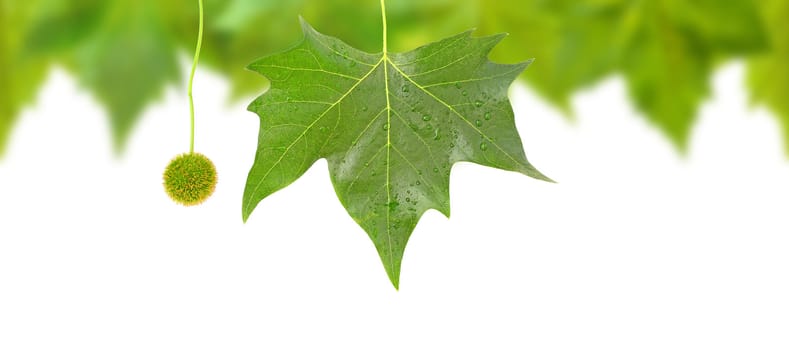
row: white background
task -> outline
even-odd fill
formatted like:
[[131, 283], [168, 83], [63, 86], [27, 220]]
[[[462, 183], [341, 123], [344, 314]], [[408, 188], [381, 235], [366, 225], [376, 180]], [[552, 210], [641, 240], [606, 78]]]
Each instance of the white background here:
[[0, 349], [536, 349], [789, 349], [789, 163], [783, 154], [779, 130], [770, 113], [749, 107], [744, 90], [742, 64], [730, 64], [715, 75], [714, 92], [701, 111], [688, 155], [682, 156], [630, 106], [622, 80], [615, 77], [577, 95], [575, 122], [571, 122], [519, 85], [512, 92], [518, 126], [531, 162], [560, 184], [547, 184], [517, 174], [461, 163], [452, 172], [452, 217], [448, 220], [435, 211], [428, 212], [417, 227], [406, 250], [399, 293], [390, 284], [370, 239], [347, 215], [333, 193], [325, 161], [319, 161], [301, 180], [262, 202], [246, 225], [241, 223], [241, 199], [245, 178], [255, 154], [258, 118], [245, 110], [245, 101], [227, 104], [227, 84], [208, 70], [197, 72], [197, 149], [214, 160], [221, 178], [215, 196], [199, 208], [184, 208], [171, 203], [161, 188], [161, 172], [171, 158], [188, 149], [188, 106], [182, 88], [168, 90], [161, 102], [148, 109], [122, 158], [112, 155], [104, 110], [63, 71], [56, 70], [33, 106], [24, 112], [5, 159], [0, 162]]

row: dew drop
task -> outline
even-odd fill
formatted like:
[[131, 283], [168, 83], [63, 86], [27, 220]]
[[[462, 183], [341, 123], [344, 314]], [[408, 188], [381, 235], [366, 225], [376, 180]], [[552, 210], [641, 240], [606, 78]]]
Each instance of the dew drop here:
[[484, 142], [480, 144], [480, 150], [485, 151], [489, 148], [488, 147], [487, 143]]
[[450, 143], [449, 146], [450, 148], [454, 148], [455, 146], [455, 144], [454, 143]]
[[368, 107], [367, 106], [363, 106], [362, 109], [363, 113], [364, 112], [368, 111]]
[[460, 83], [456, 83], [455, 86], [458, 90], [459, 89], [461, 88], [461, 84]]
[[440, 140], [441, 136], [439, 133], [439, 129], [436, 129], [434, 135], [433, 140], [437, 140], [436, 141]]
[[352, 60], [350, 60], [349, 66], [351, 67], [355, 67], [356, 65], [356, 61]]
[[431, 124], [430, 126], [429, 123], [426, 127], [426, 129], [431, 130], [433, 128]]
[[484, 104], [484, 102], [480, 100], [476, 100], [475, 102], [475, 106], [478, 107], [482, 107]]
[[365, 167], [369, 167], [369, 162], [365, 162], [364, 165]]
[[467, 96], [468, 94], [469, 93], [465, 90], [464, 90], [460, 93], [464, 96]]
[[433, 168], [433, 172], [436, 173], [440, 172], [439, 171], [439, 169], [437, 168]]
[[328, 128], [324, 126], [320, 126], [322, 127], [319, 127], [320, 132], [323, 132], [324, 133], [328, 131]]
[[422, 120], [427, 122], [428, 121], [429, 121], [433, 118], [429, 115], [425, 114], [424, 116], [423, 114]]
[[390, 126], [388, 123], [385, 123], [383, 126], [383, 130], [385, 131], [389, 130]]
[[417, 181], [416, 184], [418, 186], [422, 185], [421, 184], [421, 181]]
[[486, 120], [490, 120], [491, 118], [491, 114], [490, 112], [486, 112], [484, 115], [484, 119]]
[[483, 124], [484, 123], [480, 120], [476, 120], [475, 123], [477, 127], [481, 127]]
[[409, 91], [409, 87], [407, 85], [403, 85], [401, 89], [403, 93], [408, 93]]

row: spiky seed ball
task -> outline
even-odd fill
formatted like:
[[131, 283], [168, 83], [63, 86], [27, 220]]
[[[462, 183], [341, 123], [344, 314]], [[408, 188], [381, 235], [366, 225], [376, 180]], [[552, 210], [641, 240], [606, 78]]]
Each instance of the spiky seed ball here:
[[165, 191], [174, 202], [187, 206], [191, 206], [200, 204], [210, 197], [214, 192], [217, 181], [217, 173], [214, 164], [204, 155], [197, 153], [186, 153], [178, 156], [172, 160], [166, 168], [163, 175]]

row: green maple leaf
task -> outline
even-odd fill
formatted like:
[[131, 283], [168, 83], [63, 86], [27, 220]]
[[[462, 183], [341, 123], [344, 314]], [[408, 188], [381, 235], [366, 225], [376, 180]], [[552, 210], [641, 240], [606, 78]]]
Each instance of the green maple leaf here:
[[492, 63], [487, 58], [488, 53], [505, 35], [472, 38], [470, 31], [405, 53], [387, 53], [385, 41], [383, 53], [370, 54], [356, 49], [335, 38], [322, 35], [302, 20], [304, 39], [290, 50], [257, 60], [248, 67], [271, 80], [271, 89], [254, 101], [248, 108], [260, 116], [260, 136], [255, 160], [247, 180], [242, 209], [245, 221], [261, 200], [295, 181], [318, 159], [327, 158], [334, 188], [342, 204], [373, 241], [393, 284], [398, 287], [401, 260], [408, 239], [422, 214], [430, 208], [449, 216], [449, 177], [452, 164], [465, 161], [522, 173], [538, 179], [548, 180], [527, 161], [515, 124], [507, 92], [509, 85], [527, 66], [528, 62], [508, 65]]
[[786, 153], [789, 154], [789, 94], [789, 69], [786, 64], [789, 60], [789, 23], [786, 19], [789, 14], [789, 2], [782, 0], [765, 1], [763, 9], [764, 17], [770, 33], [772, 34], [771, 41], [772, 50], [768, 53], [752, 58], [749, 62], [748, 81], [751, 91], [752, 101], [764, 104], [776, 113], [784, 134], [785, 146]]

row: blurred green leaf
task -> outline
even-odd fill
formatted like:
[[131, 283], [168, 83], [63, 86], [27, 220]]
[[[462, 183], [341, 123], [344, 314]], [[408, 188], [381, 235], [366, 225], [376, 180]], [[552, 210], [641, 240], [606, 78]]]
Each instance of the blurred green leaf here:
[[622, 73], [637, 107], [681, 149], [686, 147], [689, 132], [700, 104], [709, 91], [709, 80], [716, 63], [724, 59], [764, 50], [767, 43], [759, 17], [759, 2], [747, 0], [720, 1], [714, 0], [684, 1], [575, 0], [555, 1], [512, 1], [489, 3], [481, 7], [483, 28], [487, 31], [511, 31], [514, 39], [497, 51], [499, 58], [510, 59], [526, 47], [534, 49], [528, 54], [537, 58], [534, 69], [524, 78], [543, 96], [565, 109], [569, 109], [569, 98], [574, 92], [616, 72]]
[[[534, 68], [522, 78], [542, 96], [569, 113], [571, 95], [614, 74], [622, 74], [636, 107], [681, 149], [685, 148], [699, 106], [708, 94], [710, 77], [719, 62], [736, 57], [757, 54], [773, 48], [776, 53], [757, 56], [751, 66], [750, 84], [754, 87], [754, 100], [766, 103], [784, 116], [780, 85], [767, 78], [783, 62], [787, 28], [778, 13], [785, 14], [786, 0], [716, 0], [395, 0], [390, 3], [391, 47], [399, 51], [415, 48], [419, 43], [434, 41], [470, 27], [478, 27], [482, 34], [509, 32], [512, 37], [491, 53], [494, 59], [512, 63], [523, 57], [536, 57]], [[117, 147], [123, 144], [144, 107], [156, 99], [167, 85], [180, 80], [178, 58], [194, 49], [198, 10], [194, 0], [37, 0], [23, 1], [3, 0], [6, 14], [24, 7], [26, 14], [1, 23], [6, 37], [16, 38], [14, 49], [4, 42], [3, 55], [19, 77], [28, 69], [40, 75], [43, 69], [22, 68], [53, 60], [67, 67], [108, 109]], [[368, 52], [376, 48], [381, 31], [376, 1], [342, 0], [206, 0], [207, 15], [204, 50], [201, 63], [229, 77], [235, 98], [259, 92], [266, 87], [265, 80], [243, 69], [260, 52], [272, 52], [300, 38], [294, 19], [300, 14], [321, 28]], [[42, 79], [23, 78], [30, 93], [21, 88], [12, 102], [3, 102], [5, 133], [23, 100], [31, 96]]]
[[137, 119], [146, 106], [161, 95], [167, 83], [176, 82], [180, 76], [176, 53], [173, 49], [174, 44], [166, 28], [166, 19], [160, 15], [155, 1], [137, 1], [133, 2], [117, 1], [108, 8], [102, 21], [86, 40], [74, 52], [73, 63], [80, 81], [98, 97], [108, 108], [116, 149], [122, 147]]
[[774, 112], [779, 121], [783, 131], [785, 143], [785, 150], [789, 155], [789, 19], [789, 1], [781, 0], [769, 0], [764, 3], [762, 11], [771, 36], [770, 40], [771, 50], [765, 54], [759, 55], [750, 60], [748, 82], [751, 89], [752, 100], [756, 103], [764, 104]]
[[494, 57], [507, 61], [523, 54], [536, 58], [534, 69], [525, 77], [530, 85], [545, 98], [566, 111], [570, 109], [569, 98], [577, 90], [595, 82], [613, 70], [623, 45], [622, 10], [617, 6], [594, 5], [589, 2], [565, 1], [525, 1], [509, 0], [486, 4], [479, 8], [481, 28], [483, 32], [509, 32], [513, 37], [494, 53]]
[[393, 284], [398, 287], [401, 262], [406, 244], [422, 214], [429, 209], [436, 209], [449, 216], [449, 176], [453, 163], [464, 161], [522, 173], [535, 178], [548, 180], [527, 161], [507, 94], [508, 88], [529, 63], [497, 64], [488, 61], [488, 53], [502, 39], [503, 35], [475, 38], [468, 32], [404, 53], [367, 53], [356, 49], [333, 37], [322, 35], [303, 22], [304, 39], [290, 50], [256, 60], [249, 68], [271, 79], [271, 89], [253, 102], [248, 108], [260, 116], [260, 135], [256, 158], [247, 180], [242, 210], [245, 221], [260, 201], [298, 179], [320, 158], [326, 158], [337, 195], [348, 212], [372, 239]]
[[146, 106], [160, 96], [165, 86], [179, 78], [179, 67], [176, 60], [176, 44], [167, 29], [168, 18], [163, 17], [159, 2], [151, 0], [131, 1], [111, 1], [89, 0], [74, 1], [60, 0], [46, 0], [44, 15], [37, 21], [29, 37], [29, 54], [56, 55], [61, 63], [75, 73], [80, 83], [94, 94], [108, 109], [115, 148], [120, 151], [137, 120]]
[[686, 149], [690, 132], [702, 101], [708, 96], [711, 77], [715, 66], [721, 60], [766, 49], [766, 40], [760, 25], [758, 8], [754, 2], [745, 0], [727, 1], [677, 1], [649, 2], [631, 10], [638, 11], [642, 24], [636, 29], [623, 59], [622, 67], [631, 90], [631, 95], [638, 107], [645, 112], [650, 121], [659, 128], [682, 150]]
[[23, 106], [31, 101], [43, 80], [47, 67], [46, 61], [39, 59], [31, 59], [24, 57], [22, 53], [24, 43], [22, 39], [27, 28], [37, 3], [31, 0], [26, 1], [0, 0], [0, 157], [4, 153], [11, 131]]

